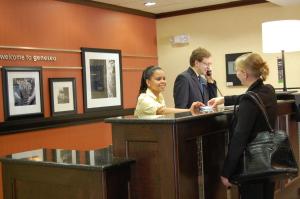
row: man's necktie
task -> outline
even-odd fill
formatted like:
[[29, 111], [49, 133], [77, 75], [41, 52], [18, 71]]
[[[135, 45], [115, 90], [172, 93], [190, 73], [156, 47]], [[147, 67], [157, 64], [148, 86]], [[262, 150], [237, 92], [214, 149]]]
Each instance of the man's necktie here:
[[200, 87], [200, 91], [202, 96], [203, 101], [202, 102], [206, 104], [208, 100], [207, 98], [206, 100], [206, 97], [205, 92], [206, 94], [205, 90], [207, 85], [206, 86], [206, 82], [203, 78], [202, 79], [199, 75], [198, 78], [200, 86], [198, 87]]
[[198, 78], [200, 86], [200, 91], [203, 97], [204, 97], [204, 83], [201, 77], [199, 75]]

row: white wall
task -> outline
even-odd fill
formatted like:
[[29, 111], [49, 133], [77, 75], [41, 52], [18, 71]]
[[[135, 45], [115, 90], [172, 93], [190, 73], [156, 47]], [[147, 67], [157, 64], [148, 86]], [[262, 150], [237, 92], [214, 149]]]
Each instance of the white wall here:
[[[260, 4], [205, 12], [160, 19], [157, 20], [157, 36], [159, 64], [165, 71], [168, 85], [164, 95], [168, 106], [173, 106], [173, 86], [176, 76], [181, 72], [187, 69], [189, 65], [189, 57], [193, 49], [201, 46], [206, 48], [212, 53], [214, 62], [213, 67], [213, 74], [222, 93], [226, 95], [237, 94], [245, 91], [245, 87], [226, 87], [226, 75], [225, 54], [232, 53], [246, 52], [248, 51], [260, 53], [270, 66], [271, 73], [266, 83], [272, 83], [274, 87], [283, 87], [278, 82], [278, 78], [276, 57], [281, 54], [262, 54], [261, 29], [261, 23], [267, 21], [287, 19], [300, 19], [300, 6], [286, 7], [281, 7], [268, 3]], [[286, 65], [287, 87], [300, 87], [300, 53], [286, 53]], [[188, 45], [180, 47], [173, 47], [169, 41], [170, 37], [175, 35], [186, 34], [190, 35], [191, 40]]]

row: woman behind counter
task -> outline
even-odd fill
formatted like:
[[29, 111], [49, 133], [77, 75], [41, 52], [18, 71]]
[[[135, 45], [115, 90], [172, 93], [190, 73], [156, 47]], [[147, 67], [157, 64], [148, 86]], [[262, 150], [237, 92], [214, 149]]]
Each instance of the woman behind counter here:
[[[227, 155], [224, 164], [221, 179], [222, 183], [228, 188], [230, 188], [231, 184], [229, 180], [231, 176], [235, 173], [238, 168], [239, 162], [243, 152], [247, 144], [256, 137], [257, 133], [263, 131], [268, 130], [268, 128], [262, 113], [257, 105], [248, 97], [241, 95], [239, 96], [228, 96], [211, 99], [208, 103], [211, 106], [215, 107], [220, 104], [230, 105], [237, 104], [239, 105], [239, 109], [234, 116], [234, 119], [230, 134], [230, 142]], [[243, 85], [248, 87], [248, 91], [252, 91], [258, 94], [264, 103], [271, 126], [274, 128], [275, 124], [277, 102], [274, 88], [270, 85], [265, 85], [263, 82], [269, 73], [269, 69], [265, 61], [261, 57], [261, 56], [255, 53], [251, 53], [240, 56], [235, 62], [236, 68], [236, 75]], [[239, 186], [239, 191], [242, 199], [273, 199], [274, 195], [274, 182], [267, 179], [263, 179], [255, 182], [248, 182]]]
[[194, 113], [198, 112], [200, 106], [205, 106], [200, 102], [195, 102], [192, 104], [190, 109], [168, 108], [166, 106], [162, 93], [165, 89], [166, 85], [166, 80], [164, 71], [160, 67], [156, 66], [149, 66], [144, 70], [141, 78], [141, 82], [138, 99], [136, 107], [134, 114], [135, 116], [140, 117], [152, 115], [163, 115], [167, 114], [185, 112], [190, 111]]

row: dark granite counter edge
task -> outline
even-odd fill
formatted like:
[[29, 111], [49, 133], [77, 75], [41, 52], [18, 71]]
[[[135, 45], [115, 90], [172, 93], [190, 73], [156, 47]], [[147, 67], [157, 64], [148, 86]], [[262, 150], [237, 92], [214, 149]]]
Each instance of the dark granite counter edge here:
[[[198, 115], [188, 115], [180, 117], [171, 117], [167, 115], [165, 116], [155, 118], [144, 119], [146, 118], [134, 118], [136, 117], [128, 118], [124, 118], [120, 116], [118, 117], [107, 118], [103, 121], [105, 122], [108, 123], [123, 123], [134, 124], [150, 122], [155, 124], [156, 123], [177, 123], [184, 122], [190, 120], [196, 120], [200, 118], [205, 118], [217, 116], [224, 115], [232, 114], [233, 110], [226, 110], [226, 109], [218, 112], [206, 113]], [[295, 103], [295, 100], [277, 100], [278, 104], [287, 103]]]
[[45, 161], [34, 161], [17, 159], [1, 158], [0, 157], [0, 162], [7, 163], [22, 164], [31, 165], [35, 165], [49, 167], [66, 168], [71, 169], [75, 169], [94, 170], [98, 170], [102, 171], [111, 169], [123, 166], [129, 165], [136, 162], [135, 161], [134, 159], [125, 159], [119, 162], [112, 164], [104, 164], [100, 166], [94, 165], [74, 164], [49, 162]]
[[164, 117], [159, 117], [154, 119], [136, 118], [126, 118], [116, 117], [108, 118], [104, 120], [107, 123], [143, 123], [147, 122], [156, 123], [177, 123], [184, 122], [190, 120], [197, 120], [200, 118], [205, 118], [217, 116], [222, 115], [231, 114], [232, 112], [232, 110], [226, 110], [224, 111], [208, 113], [204, 113], [199, 115], [189, 115], [176, 118]]

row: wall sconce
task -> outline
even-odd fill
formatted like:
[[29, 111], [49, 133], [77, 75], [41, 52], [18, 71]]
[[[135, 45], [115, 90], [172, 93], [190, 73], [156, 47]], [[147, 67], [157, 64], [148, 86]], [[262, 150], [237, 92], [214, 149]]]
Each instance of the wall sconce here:
[[266, 22], [262, 23], [262, 36], [263, 52], [266, 53], [277, 53], [281, 52], [282, 58], [283, 80], [283, 91], [287, 91], [286, 82], [285, 68], [285, 64], [284, 53], [287, 52], [293, 52], [300, 51], [300, 20], [281, 20], [279, 21], [274, 21]]

